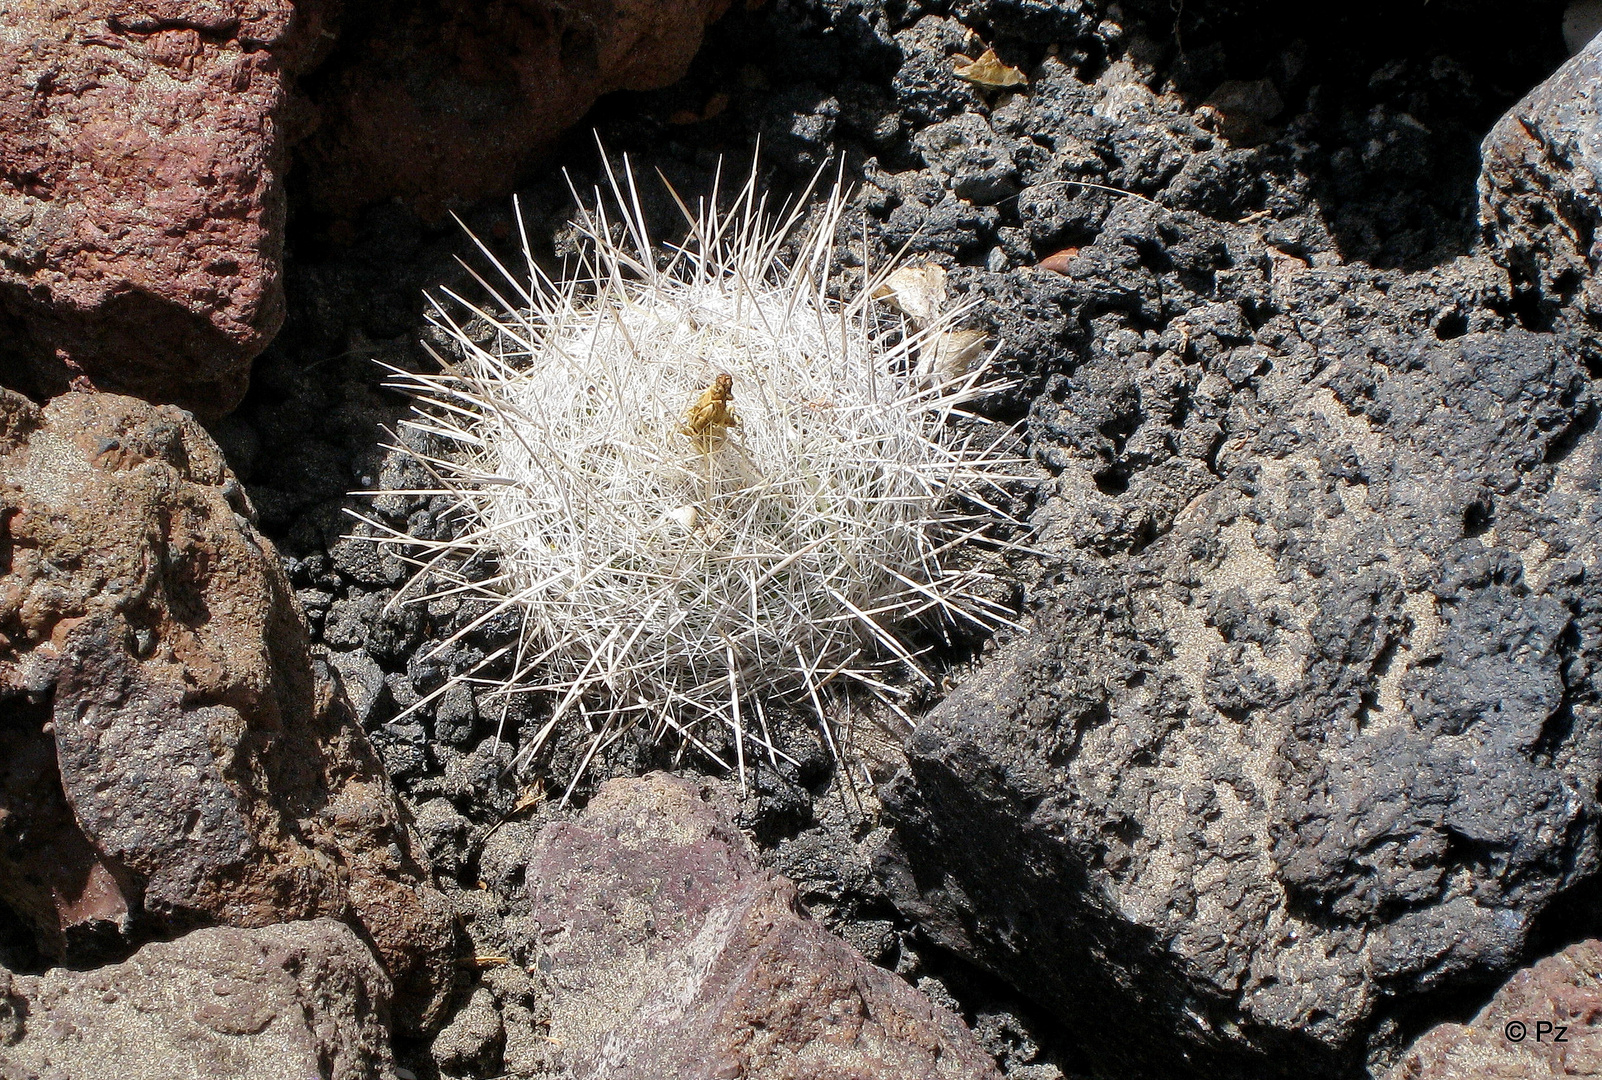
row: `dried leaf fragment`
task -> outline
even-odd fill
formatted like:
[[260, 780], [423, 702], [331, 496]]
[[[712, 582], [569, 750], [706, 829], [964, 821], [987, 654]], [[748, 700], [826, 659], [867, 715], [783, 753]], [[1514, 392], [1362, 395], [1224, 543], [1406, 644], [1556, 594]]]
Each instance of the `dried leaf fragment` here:
[[520, 795], [508, 817], [515, 816], [538, 805], [547, 798], [542, 781], [537, 783], [525, 789]]
[[903, 313], [917, 326], [926, 325], [938, 316], [946, 298], [946, 270], [937, 264], [926, 263], [899, 267], [871, 292], [872, 299], [882, 300]]
[[990, 346], [989, 336], [983, 331], [968, 329], [957, 329], [939, 333], [932, 344], [932, 361], [924, 366], [941, 380], [956, 379], [966, 375], [983, 356]]
[[960, 55], [953, 57], [955, 74], [962, 79], [983, 87], [1000, 89], [1026, 86], [1028, 81], [1022, 70], [1002, 63], [992, 48], [988, 48], [976, 60]]

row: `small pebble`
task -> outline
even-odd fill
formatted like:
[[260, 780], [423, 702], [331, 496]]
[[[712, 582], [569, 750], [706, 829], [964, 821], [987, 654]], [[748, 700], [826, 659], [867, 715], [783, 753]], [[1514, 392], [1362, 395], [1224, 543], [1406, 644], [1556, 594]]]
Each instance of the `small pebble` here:
[[1063, 249], [1044, 258], [1036, 265], [1040, 268], [1060, 274], [1067, 275], [1070, 263], [1080, 254], [1080, 248], [1072, 248]]

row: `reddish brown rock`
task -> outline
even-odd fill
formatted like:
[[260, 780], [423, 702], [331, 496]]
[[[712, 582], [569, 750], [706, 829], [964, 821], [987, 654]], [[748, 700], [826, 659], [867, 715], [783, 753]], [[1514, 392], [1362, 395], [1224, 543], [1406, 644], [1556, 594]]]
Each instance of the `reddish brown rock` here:
[[70, 1077], [74, 1080], [299, 1080], [304, 1077], [358, 1080], [392, 1075], [388, 1028], [389, 982], [365, 945], [346, 925], [321, 920], [250, 930], [219, 928], [198, 930], [175, 941], [148, 944], [123, 963], [86, 971], [56, 968], [40, 976], [13, 975], [0, 968], [0, 1077]]
[[98, 939], [119, 947], [200, 924], [256, 927], [287, 920], [333, 915], [361, 926], [396, 983], [399, 1019], [414, 1029], [438, 1016], [452, 978], [454, 925], [377, 760], [326, 667], [316, 662], [274, 549], [250, 524], [251, 508], [208, 435], [181, 410], [114, 395], [69, 393], [40, 410], [10, 391], [0, 391], [0, 897], [31, 922], [47, 952], [77, 956]]
[[1578, 943], [1513, 975], [1469, 1025], [1441, 1024], [1420, 1036], [1386, 1080], [1534, 1080], [1541, 1077], [1602, 1077], [1602, 940]]
[[407, 0], [382, 6], [382, 18], [348, 18], [341, 56], [333, 70], [320, 71], [316, 98], [323, 123], [301, 152], [314, 200], [325, 210], [343, 216], [366, 204], [398, 196], [432, 217], [452, 200], [474, 200], [507, 192], [530, 163], [584, 114], [599, 95], [619, 89], [642, 90], [668, 85], [682, 76], [698, 46], [705, 26], [725, 11], [730, 0], [516, 0], [443, 0], [427, 3]]
[[1080, 249], [1071, 247], [1062, 249], [1044, 258], [1036, 264], [1039, 268], [1063, 275], [1068, 275], [1071, 263], [1080, 255]]
[[73, 379], [218, 416], [230, 410], [244, 393], [250, 361], [271, 339], [284, 317], [280, 278], [284, 203], [286, 79], [332, 39], [319, 13], [323, 0], [52, 0], [0, 6], [0, 307], [26, 342], [21, 349], [27, 370], [4, 373], [42, 393], [60, 393]]
[[994, 1063], [959, 1020], [894, 975], [874, 966], [817, 923], [798, 914], [793, 884], [758, 867], [750, 844], [732, 825], [726, 809], [710, 804], [696, 784], [655, 774], [606, 784], [577, 821], [547, 826], [536, 842], [528, 873], [541, 969], [549, 968], [552, 989], [550, 1033], [573, 1075], [584, 1078], [741, 1077], [748, 1080], [998, 1078]]

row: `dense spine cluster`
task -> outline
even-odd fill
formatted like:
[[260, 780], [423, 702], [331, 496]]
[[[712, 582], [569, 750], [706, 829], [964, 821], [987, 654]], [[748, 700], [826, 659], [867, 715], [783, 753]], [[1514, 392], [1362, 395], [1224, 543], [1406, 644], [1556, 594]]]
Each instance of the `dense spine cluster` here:
[[[418, 404], [411, 426], [448, 450], [418, 457], [443, 493], [454, 499], [461, 526], [450, 539], [427, 541], [381, 529], [380, 541], [407, 549], [422, 568], [409, 600], [468, 593], [493, 601], [480, 622], [512, 608], [524, 625], [507, 678], [460, 675], [501, 695], [551, 694], [550, 715], [519, 750], [520, 765], [538, 753], [561, 723], [583, 717], [593, 734], [585, 762], [634, 724], [677, 735], [744, 777], [748, 753], [781, 754], [768, 735], [767, 710], [781, 698], [815, 710], [832, 745], [824, 698], [851, 683], [893, 696], [885, 675], [896, 666], [928, 678], [899, 630], [911, 621], [993, 627], [1008, 614], [975, 592], [981, 570], [957, 567], [954, 550], [990, 532], [999, 517], [989, 497], [1010, 463], [996, 448], [1002, 435], [962, 410], [995, 388], [984, 364], [952, 364], [944, 347], [961, 309], [914, 322], [869, 299], [895, 266], [868, 273], [853, 300], [832, 298], [826, 286], [845, 202], [838, 186], [827, 198], [770, 213], [754, 174], [724, 208], [716, 190], [693, 210], [675, 195], [690, 228], [683, 244], [659, 249], [649, 237], [633, 175], [626, 162], [576, 223], [585, 241], [578, 264], [558, 282], [540, 271], [523, 233], [525, 272], [515, 274], [480, 245], [502, 280], [479, 305], [447, 292], [432, 316], [455, 344], [437, 374], [395, 373]], [[728, 763], [697, 735], [707, 723], [730, 728], [736, 759]], [[462, 571], [487, 553], [497, 570], [482, 581]]]

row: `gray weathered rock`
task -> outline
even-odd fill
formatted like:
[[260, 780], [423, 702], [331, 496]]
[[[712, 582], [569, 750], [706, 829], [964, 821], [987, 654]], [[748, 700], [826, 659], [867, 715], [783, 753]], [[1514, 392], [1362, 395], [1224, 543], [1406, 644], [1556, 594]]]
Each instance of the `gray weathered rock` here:
[[369, 950], [347, 926], [327, 919], [244, 930], [225, 928], [198, 930], [176, 941], [147, 944], [125, 962], [87, 971], [56, 969], [37, 976], [11, 974], [0, 968], [0, 1077], [70, 1077], [75, 1080], [273, 1080], [321, 1076], [333, 1080], [393, 1078], [389, 1041], [390, 983]]
[[501, 1016], [496, 1007], [495, 998], [488, 987], [478, 987], [431, 1043], [431, 1053], [440, 1071], [449, 1076], [494, 1075], [501, 1071], [500, 1063], [506, 1035]]
[[980, 205], [993, 204], [1017, 193], [1017, 167], [1008, 148], [983, 117], [973, 113], [964, 113], [958, 117], [929, 126], [916, 134], [911, 141], [925, 161], [958, 198]]
[[384, 672], [365, 651], [358, 649], [347, 651], [329, 651], [327, 659], [332, 668], [339, 673], [340, 681], [351, 704], [355, 720], [364, 726], [370, 721], [382, 699], [385, 689]]
[[[1209, 343], [1196, 323], [1178, 347], [1212, 354], [1184, 425], [1207, 423], [1207, 379], [1254, 385], [1222, 419], [1234, 434], [1200, 470], [1183, 456], [1138, 471], [1125, 496], [1091, 481], [1108, 457], [1133, 457], [1154, 388], [1130, 384], [1132, 422], [1097, 417], [1120, 397], [1083, 368], [1050, 422], [1065, 440], [1064, 470], [1039, 522], [1043, 538], [1065, 552], [1055, 599], [1037, 629], [950, 697], [910, 740], [910, 769], [886, 792], [908, 859], [887, 848], [882, 870], [904, 909], [944, 944], [986, 965], [1053, 1009], [1091, 1045], [1101, 1071], [1263, 1076], [1277, 1054], [1303, 1076], [1351, 1069], [1386, 1001], [1515, 967], [1532, 920], [1557, 893], [1595, 871], [1601, 713], [1593, 669], [1602, 617], [1596, 574], [1602, 455], [1589, 381], [1560, 339], [1517, 332], [1401, 342], [1364, 338], [1362, 304], [1381, 303], [1349, 272], [1301, 271], [1281, 298], [1297, 318], [1265, 327], [1256, 344]], [[1128, 506], [1156, 508], [1171, 489], [1181, 491], [1152, 536], [1129, 535]], [[1352, 319], [1308, 341], [1299, 329], [1326, 304]]]
[[1548, 313], [1560, 323], [1589, 329], [1592, 338], [1602, 326], [1602, 283], [1597, 276], [1602, 250], [1596, 239], [1602, 226], [1602, 37], [1591, 41], [1546, 81], [1534, 89], [1498, 122], [1482, 144], [1483, 167], [1479, 181], [1481, 225], [1496, 257], [1510, 268], [1516, 283], [1536, 291]]
[[889, 972], [876, 968], [820, 925], [797, 914], [793, 885], [757, 866], [752, 847], [731, 824], [728, 809], [706, 801], [695, 783], [654, 773], [640, 780], [617, 780], [603, 786], [580, 819], [548, 825], [534, 846], [527, 873], [538, 937], [526, 944], [551, 983], [550, 1035], [572, 1075], [585, 1078], [738, 1077], [752, 1078], [848, 1076], [866, 1079], [998, 1078], [994, 1064], [959, 1020]]

